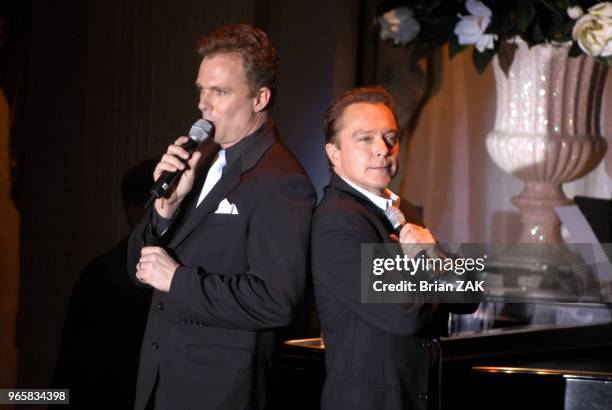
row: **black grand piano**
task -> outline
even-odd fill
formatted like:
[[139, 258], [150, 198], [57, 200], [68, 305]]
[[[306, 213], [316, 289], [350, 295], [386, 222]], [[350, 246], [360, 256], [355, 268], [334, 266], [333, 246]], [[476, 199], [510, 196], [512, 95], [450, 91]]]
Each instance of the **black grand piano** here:
[[[488, 273], [492, 282], [498, 281], [490, 299], [480, 305], [476, 313], [465, 316], [452, 316], [449, 325], [450, 336], [442, 339], [442, 408], [446, 410], [459, 409], [563, 409], [567, 410], [612, 409], [612, 282], [585, 277], [584, 270], [577, 276], [570, 270], [557, 267], [533, 271], [506, 263], [491, 269]], [[275, 383], [278, 403], [288, 403], [292, 409], [318, 409], [320, 393], [325, 376], [323, 341], [318, 337], [318, 328], [311, 326], [310, 337], [285, 340], [280, 361], [280, 374]], [[575, 198], [601, 242], [606, 242], [604, 264], [588, 260], [589, 275], [597, 275], [597, 270], [602, 268], [612, 274], [612, 236], [610, 232], [610, 201]], [[576, 299], [559, 297], [560, 292], [566, 295], [578, 292], [581, 296]], [[276, 408], [288, 408], [280, 404]]]

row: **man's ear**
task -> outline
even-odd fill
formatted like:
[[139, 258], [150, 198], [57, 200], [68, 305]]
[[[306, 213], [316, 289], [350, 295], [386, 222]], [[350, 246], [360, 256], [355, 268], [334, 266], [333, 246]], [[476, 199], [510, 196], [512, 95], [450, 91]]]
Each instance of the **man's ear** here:
[[261, 87], [257, 92], [254, 100], [253, 109], [256, 112], [260, 112], [264, 110], [267, 106], [270, 101], [271, 97], [271, 90], [267, 87]]
[[340, 153], [339, 151], [340, 149], [336, 144], [332, 143], [326, 143], [325, 148], [327, 156], [331, 164], [335, 167], [339, 166], [340, 164]]

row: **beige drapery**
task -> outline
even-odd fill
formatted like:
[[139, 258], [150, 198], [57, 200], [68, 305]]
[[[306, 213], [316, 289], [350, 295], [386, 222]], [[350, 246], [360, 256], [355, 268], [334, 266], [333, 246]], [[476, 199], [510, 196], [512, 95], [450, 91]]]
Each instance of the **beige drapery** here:
[[[523, 183], [498, 168], [488, 155], [485, 142], [486, 136], [493, 126], [495, 111], [495, 82], [491, 66], [480, 76], [474, 69], [470, 50], [449, 59], [446, 47], [441, 52], [428, 60], [430, 64], [429, 76], [434, 75], [432, 94], [424, 106], [412, 133], [404, 138], [402, 173], [394, 183], [403, 195], [424, 208], [425, 221], [441, 241], [454, 243], [465, 242], [511, 242], [518, 238], [520, 229], [518, 209], [511, 204], [510, 197], [519, 193]], [[414, 105], [402, 104], [403, 94], [423, 94], [422, 71], [418, 73], [406, 60], [397, 61], [397, 54], [403, 51], [387, 49], [382, 44], [379, 49], [380, 67], [391, 66], [404, 74], [389, 75], [389, 81], [382, 77], [380, 82], [388, 86], [404, 108], [414, 109]], [[603, 198], [611, 198], [612, 153], [610, 148], [602, 162], [591, 174], [564, 186], [567, 196], [582, 195]], [[612, 146], [612, 119], [605, 121], [612, 110], [612, 79], [608, 79], [604, 95], [602, 115], [602, 132]]]

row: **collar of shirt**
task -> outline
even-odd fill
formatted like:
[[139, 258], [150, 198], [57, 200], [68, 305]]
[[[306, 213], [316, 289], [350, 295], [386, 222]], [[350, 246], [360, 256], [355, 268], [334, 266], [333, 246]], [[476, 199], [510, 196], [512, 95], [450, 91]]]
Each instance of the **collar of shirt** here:
[[225, 150], [226, 162], [226, 166], [230, 165], [239, 157], [244, 153], [248, 151], [251, 146], [258, 137], [259, 136], [267, 132], [269, 128], [274, 126], [273, 125], [272, 121], [269, 117], [268, 120], [252, 133], [246, 136], [236, 144], [226, 149]]
[[384, 197], [376, 195], [370, 192], [355, 184], [351, 181], [341, 176], [340, 176], [346, 183], [366, 197], [368, 199], [384, 212], [391, 206], [399, 207], [400, 199], [397, 195], [387, 188], [383, 190]]
[[223, 162], [223, 166], [219, 167], [222, 169], [226, 167], [227, 163], [226, 150], [222, 148], [217, 152], [217, 153], [212, 163], [212, 164], [211, 168], [220, 161], [220, 158], [223, 157], [222, 162]]

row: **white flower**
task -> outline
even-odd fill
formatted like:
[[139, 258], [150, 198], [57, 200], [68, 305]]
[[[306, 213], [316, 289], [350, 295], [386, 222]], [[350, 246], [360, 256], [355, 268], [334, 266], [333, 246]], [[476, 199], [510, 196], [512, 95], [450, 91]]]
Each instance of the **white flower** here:
[[594, 16], [601, 17], [612, 17], [612, 3], [608, 2], [603, 2], [595, 5], [588, 9], [588, 13]]
[[572, 38], [577, 41], [581, 49], [586, 53], [595, 56], [607, 57], [612, 55], [612, 3], [611, 2], [600, 3], [588, 9], [588, 12], [579, 18], [576, 22], [572, 31]]
[[570, 7], [567, 9], [567, 13], [570, 18], [573, 19], [577, 19], [581, 17], [584, 13], [584, 12], [580, 6], [573, 6], [575, 7]]
[[466, 7], [470, 14], [465, 16], [459, 16], [461, 20], [457, 24], [454, 29], [454, 34], [457, 35], [459, 43], [463, 45], [474, 45], [479, 52], [483, 52], [486, 49], [493, 49], [495, 40], [499, 37], [494, 34], [484, 34], [491, 20], [492, 11], [486, 5], [476, 0], [467, 0]]
[[379, 22], [381, 25], [381, 30], [380, 35], [381, 39], [392, 39], [395, 45], [404, 45], [414, 39], [418, 34], [420, 30], [420, 25], [417, 20], [413, 18], [413, 11], [409, 8], [405, 6], [401, 6], [385, 13], [379, 18]]

